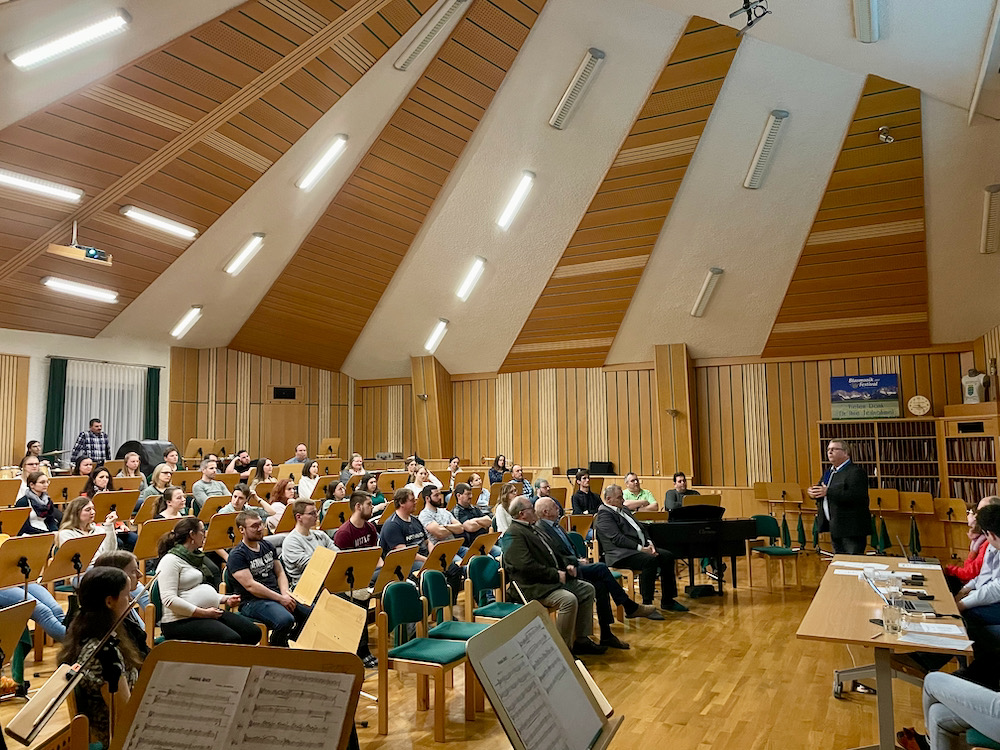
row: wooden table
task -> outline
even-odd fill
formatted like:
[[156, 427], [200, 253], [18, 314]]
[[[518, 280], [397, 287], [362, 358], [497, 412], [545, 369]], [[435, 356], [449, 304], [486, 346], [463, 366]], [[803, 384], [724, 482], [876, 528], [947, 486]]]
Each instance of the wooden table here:
[[[798, 638], [874, 648], [877, 697], [878, 744], [867, 746], [862, 750], [893, 750], [896, 746], [893, 718], [891, 654], [898, 652], [921, 651], [954, 654], [970, 654], [971, 648], [963, 649], [958, 645], [957, 636], [955, 649], [899, 643], [898, 636], [885, 634], [881, 627], [870, 622], [870, 618], [881, 619], [883, 602], [867, 583], [853, 576], [835, 574], [836, 569], [846, 569], [831, 563], [796, 634]], [[948, 589], [941, 570], [905, 570], [898, 566], [907, 562], [906, 558], [836, 555], [833, 561], [888, 565], [890, 570], [904, 574], [921, 573], [928, 579], [922, 587], [935, 597], [931, 603], [938, 614], [957, 614], [958, 610]], [[963, 622], [954, 618], [928, 618], [928, 622], [960, 625], [963, 632], [961, 639], [966, 638]], [[922, 617], [910, 615], [911, 621], [922, 622]]]

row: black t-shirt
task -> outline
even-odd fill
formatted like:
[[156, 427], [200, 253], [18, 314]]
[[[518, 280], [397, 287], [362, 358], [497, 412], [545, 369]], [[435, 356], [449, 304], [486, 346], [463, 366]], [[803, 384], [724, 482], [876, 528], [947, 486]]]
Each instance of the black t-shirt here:
[[[488, 517], [488, 515], [475, 505], [465, 508], [456, 503], [454, 514], [457, 520], [464, 524], [466, 521], [484, 517]], [[470, 546], [475, 538], [487, 533], [491, 527], [487, 527], [471, 532], [466, 529], [463, 533], [465, 541], [465, 546]]]
[[426, 556], [428, 552], [427, 533], [422, 524], [415, 515], [411, 515], [409, 522], [404, 522], [395, 511], [383, 525], [380, 534], [380, 545], [385, 555], [400, 545], [408, 546], [419, 545], [419, 554]]
[[[274, 565], [277, 556], [275, 548], [268, 542], [261, 540], [259, 544], [259, 550], [255, 553], [243, 541], [229, 553], [227, 568], [231, 575], [240, 570], [249, 569], [254, 580], [275, 592], [279, 591], [278, 583]], [[237, 594], [241, 595], [241, 605], [249, 601], [258, 599], [243, 588], [233, 575], [233, 583]]]
[[573, 514], [596, 514], [602, 504], [600, 497], [596, 494], [590, 491], [584, 492], [580, 490], [571, 495]]

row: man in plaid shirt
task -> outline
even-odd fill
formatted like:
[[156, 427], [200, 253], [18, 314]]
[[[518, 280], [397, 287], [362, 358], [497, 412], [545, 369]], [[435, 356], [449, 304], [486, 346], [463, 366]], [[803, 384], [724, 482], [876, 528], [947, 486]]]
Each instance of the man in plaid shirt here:
[[110, 441], [107, 434], [103, 432], [102, 423], [99, 418], [92, 418], [89, 423], [89, 430], [80, 433], [74, 446], [71, 456], [71, 461], [75, 461], [82, 456], [89, 456], [98, 466], [111, 459]]

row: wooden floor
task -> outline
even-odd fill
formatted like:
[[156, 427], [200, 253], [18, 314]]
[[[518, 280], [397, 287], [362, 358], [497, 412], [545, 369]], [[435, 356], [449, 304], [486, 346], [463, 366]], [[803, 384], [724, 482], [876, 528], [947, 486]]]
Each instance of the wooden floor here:
[[[689, 614], [667, 614], [665, 622], [638, 620], [613, 628], [633, 648], [586, 659], [588, 667], [616, 711], [627, 717], [612, 746], [677, 750], [731, 749], [736, 750], [807, 748], [811, 750], [843, 750], [876, 741], [873, 696], [845, 693], [845, 700], [832, 697], [833, 669], [852, 666], [852, 656], [845, 647], [798, 640], [793, 637], [823, 571], [814, 554], [802, 558], [805, 586], [769, 594], [765, 588], [746, 589], [745, 560], [740, 559], [741, 588], [734, 591], [727, 585], [725, 597], [683, 601], [692, 608]], [[356, 719], [369, 723], [358, 731], [362, 748], [434, 748], [432, 714], [415, 712], [414, 677], [390, 675], [390, 734], [384, 738], [376, 734], [376, 709], [362, 697]], [[454, 690], [449, 693], [447, 744], [475, 750], [508, 746], [503, 733], [490, 710], [473, 722], [464, 722], [460, 669]], [[922, 726], [919, 689], [899, 680], [894, 684], [896, 726]], [[0, 724], [5, 724], [24, 702], [7, 699], [0, 704]], [[871, 650], [854, 649], [853, 657], [859, 665], [871, 662]], [[755, 583], [763, 584], [763, 562], [755, 562]], [[365, 683], [366, 691], [377, 692], [374, 676]], [[68, 720], [64, 712], [53, 723], [53, 730]], [[46, 660], [51, 659], [55, 649], [47, 649]]]

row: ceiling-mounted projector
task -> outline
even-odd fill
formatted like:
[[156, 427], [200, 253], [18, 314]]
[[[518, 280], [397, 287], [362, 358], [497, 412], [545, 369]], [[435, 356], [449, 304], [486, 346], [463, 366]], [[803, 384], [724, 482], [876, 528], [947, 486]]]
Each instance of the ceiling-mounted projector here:
[[95, 247], [83, 245], [77, 242], [77, 222], [74, 221], [72, 239], [69, 245], [50, 244], [47, 249], [48, 253], [77, 260], [81, 260], [108, 266], [112, 265], [112, 255]]

